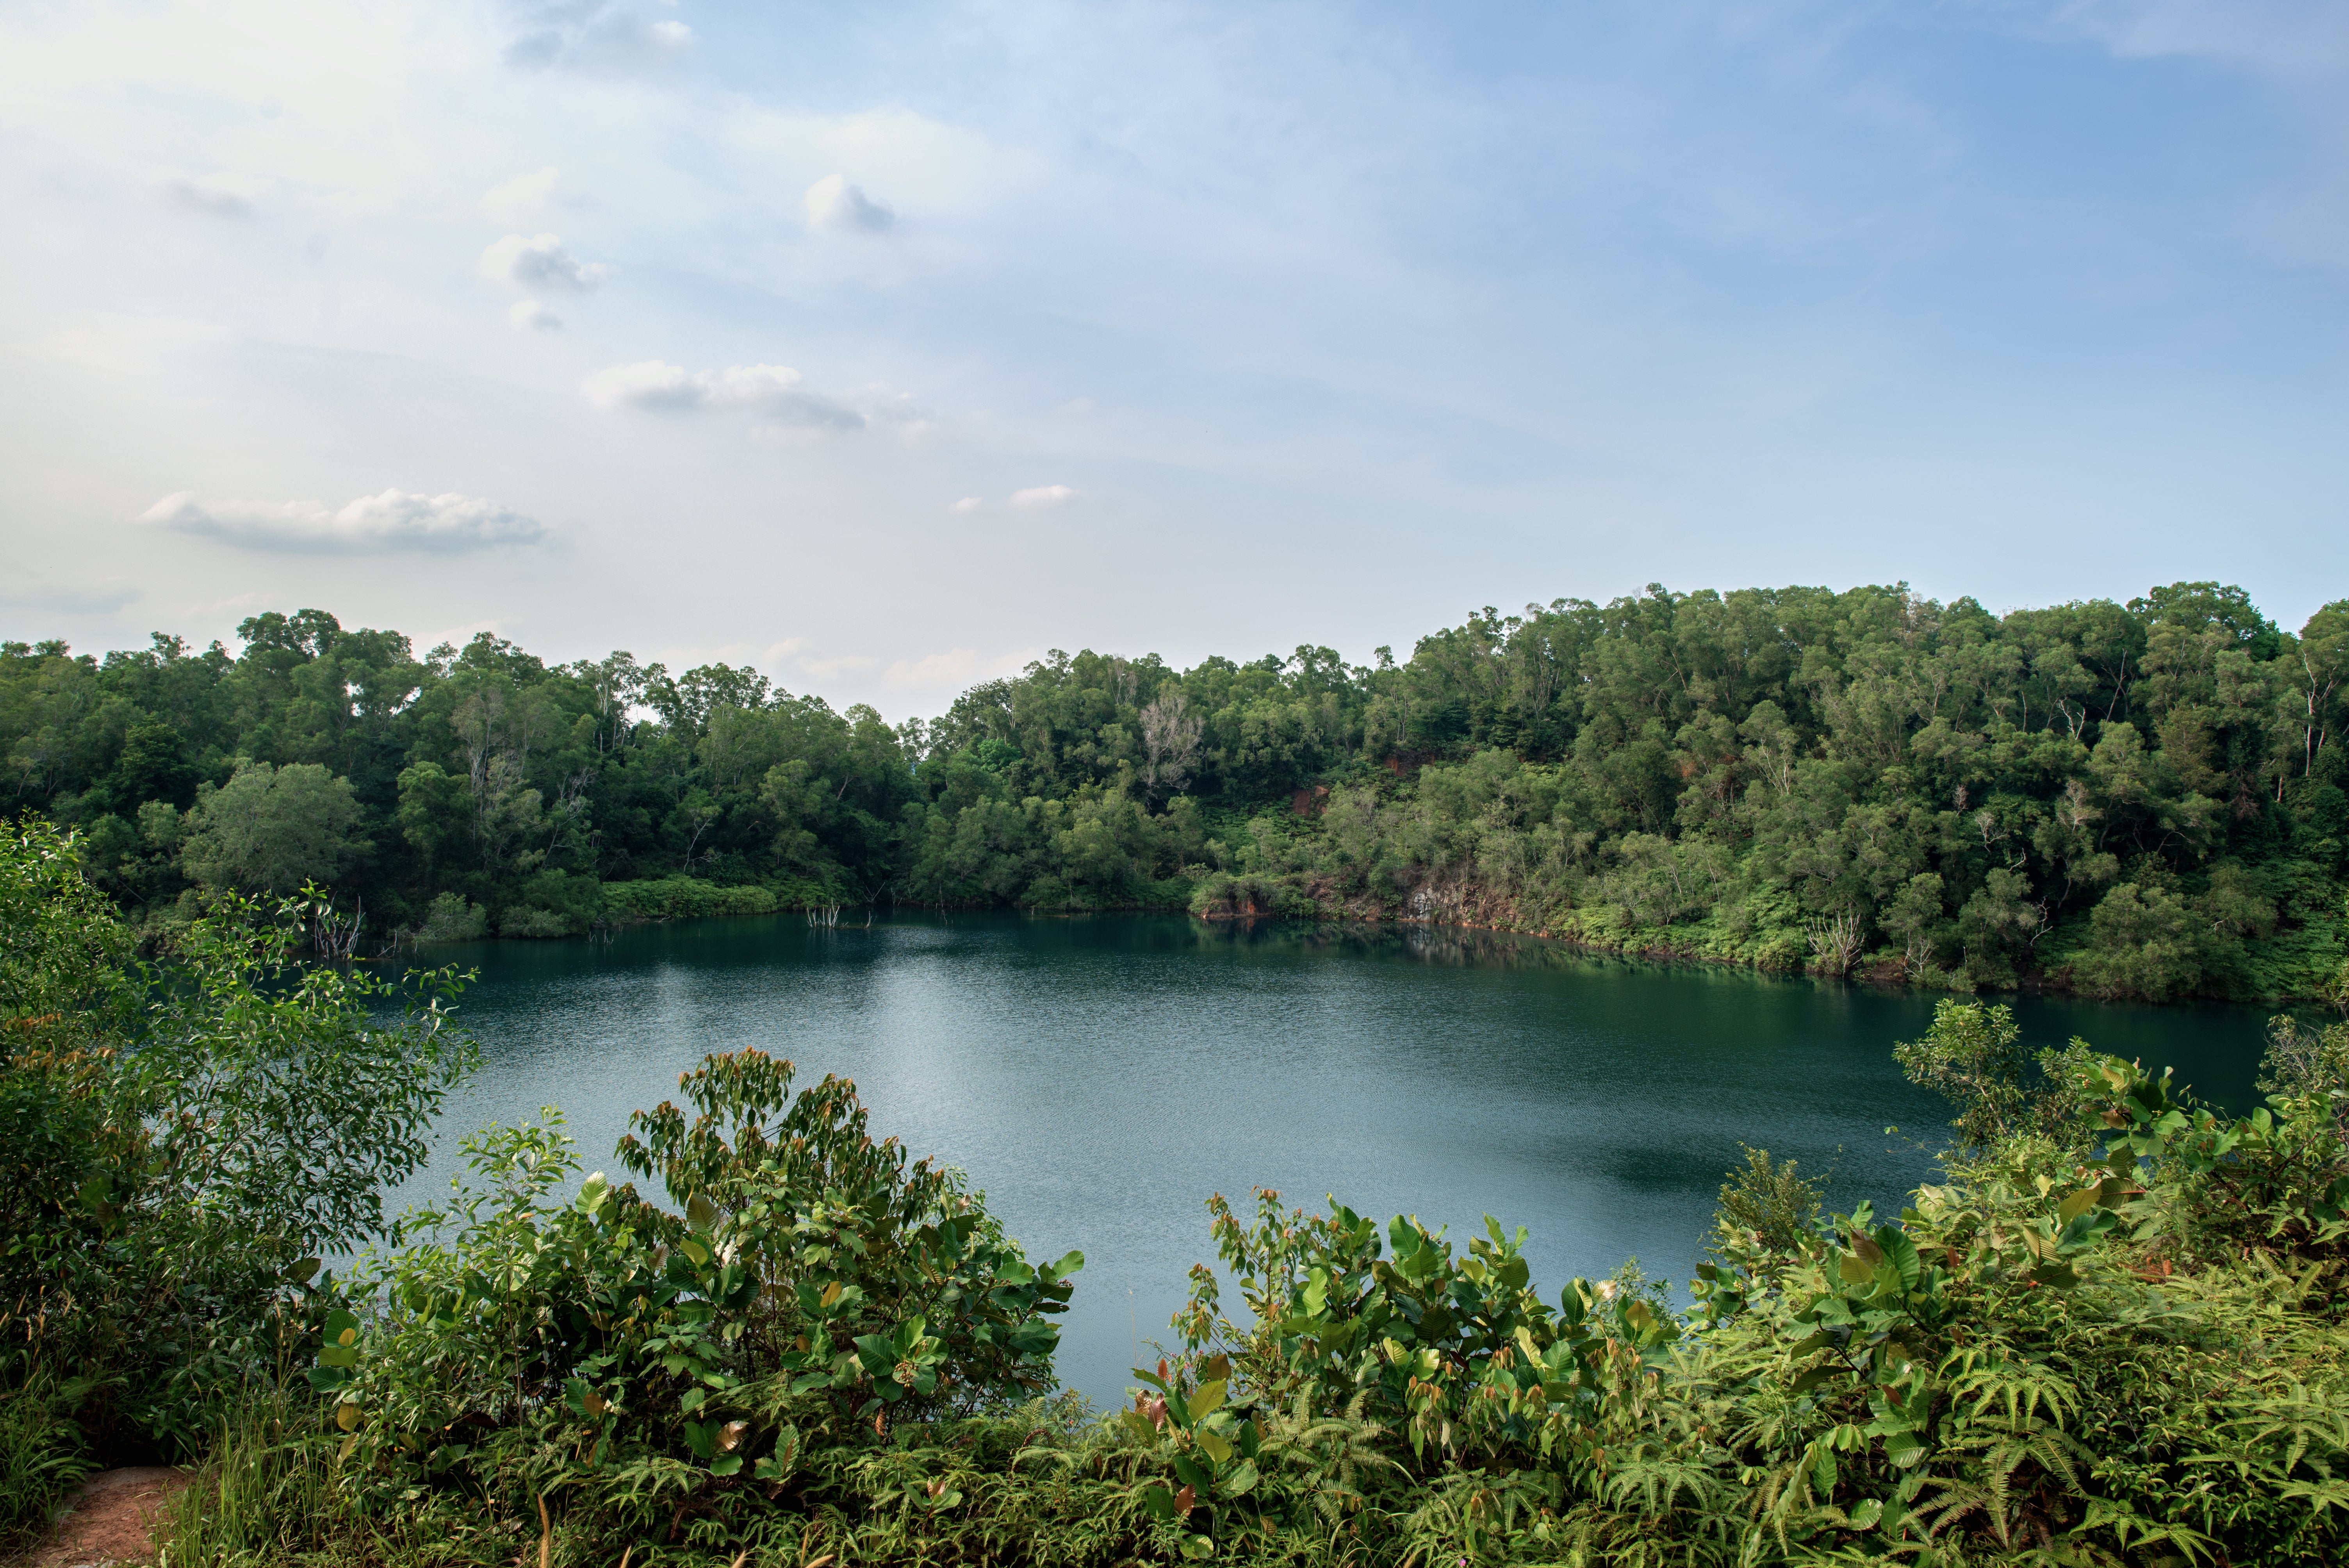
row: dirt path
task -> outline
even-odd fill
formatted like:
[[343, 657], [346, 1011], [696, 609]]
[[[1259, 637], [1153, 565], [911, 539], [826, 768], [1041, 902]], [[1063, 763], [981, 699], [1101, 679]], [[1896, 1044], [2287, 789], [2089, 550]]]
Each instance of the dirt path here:
[[104, 1471], [85, 1481], [70, 1503], [70, 1510], [53, 1526], [48, 1538], [30, 1560], [30, 1568], [94, 1568], [103, 1563], [150, 1562], [155, 1554], [150, 1534], [169, 1497], [191, 1480], [190, 1472], [164, 1468], [133, 1468]]

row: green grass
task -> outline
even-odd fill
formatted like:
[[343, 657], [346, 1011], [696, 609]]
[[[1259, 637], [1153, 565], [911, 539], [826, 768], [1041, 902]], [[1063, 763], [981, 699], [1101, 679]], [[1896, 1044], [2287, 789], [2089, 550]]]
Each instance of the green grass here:
[[0, 1391], [0, 1553], [28, 1542], [45, 1527], [56, 1507], [93, 1469], [78, 1428], [63, 1415], [54, 1380], [37, 1372], [25, 1382]]

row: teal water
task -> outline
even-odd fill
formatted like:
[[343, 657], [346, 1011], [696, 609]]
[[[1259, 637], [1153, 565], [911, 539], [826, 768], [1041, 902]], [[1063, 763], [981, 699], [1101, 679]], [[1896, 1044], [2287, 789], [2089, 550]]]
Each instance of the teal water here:
[[[1165, 1340], [1192, 1263], [1213, 1260], [1203, 1201], [1266, 1185], [1317, 1211], [1330, 1193], [1364, 1214], [1414, 1213], [1464, 1239], [1487, 1213], [1528, 1229], [1536, 1283], [1551, 1297], [1570, 1275], [1601, 1276], [1635, 1253], [1651, 1274], [1685, 1282], [1697, 1258], [1723, 1176], [1748, 1142], [1832, 1176], [1832, 1202], [1892, 1205], [1928, 1171], [1947, 1111], [1900, 1078], [1889, 1048], [1928, 1026], [1932, 996], [1724, 969], [1607, 961], [1529, 939], [1419, 928], [1206, 924], [1182, 917], [906, 917], [823, 932], [793, 915], [637, 927], [606, 942], [507, 943], [432, 948], [426, 957], [481, 970], [460, 1013], [482, 1042], [484, 1070], [448, 1108], [435, 1165], [402, 1195], [421, 1200], [448, 1180], [458, 1131], [561, 1106], [590, 1170], [607, 1168], [629, 1111], [674, 1095], [678, 1075], [709, 1052], [754, 1047], [792, 1058], [806, 1084], [831, 1071], [856, 1079], [876, 1132], [967, 1171], [1033, 1259], [1085, 1253], [1060, 1362], [1063, 1378], [1101, 1402], [1116, 1402], [1148, 1340]], [[2008, 998], [2034, 1045], [2084, 1035], [2100, 1048], [2173, 1067], [2208, 1097], [2246, 1106], [2263, 1038], [2263, 1014], [2248, 1006], [2133, 1007], [2024, 996]]]

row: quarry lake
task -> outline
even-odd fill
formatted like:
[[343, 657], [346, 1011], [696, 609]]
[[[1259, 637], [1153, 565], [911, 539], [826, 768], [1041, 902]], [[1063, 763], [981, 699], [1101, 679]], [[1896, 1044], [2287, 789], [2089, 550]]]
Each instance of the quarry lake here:
[[[1550, 1299], [1571, 1275], [1603, 1276], [1635, 1253], [1649, 1273], [1683, 1285], [1698, 1258], [1722, 1177], [1750, 1143], [1831, 1176], [1835, 1208], [1868, 1197], [1891, 1209], [1929, 1170], [1948, 1112], [1900, 1077], [1890, 1047], [1927, 1028], [1934, 996], [1724, 969], [1604, 960], [1537, 941], [1438, 928], [1206, 923], [1181, 917], [905, 916], [822, 931], [798, 914], [636, 927], [606, 940], [428, 947], [421, 958], [480, 970], [460, 1007], [483, 1047], [483, 1070], [445, 1109], [432, 1166], [398, 1194], [410, 1202], [444, 1191], [462, 1131], [561, 1107], [588, 1170], [608, 1170], [629, 1111], [674, 1096], [678, 1076], [709, 1053], [752, 1047], [793, 1059], [803, 1087], [832, 1072], [855, 1079], [876, 1133], [965, 1171], [1033, 1260], [1085, 1253], [1059, 1361], [1063, 1378], [1103, 1404], [1118, 1400], [1149, 1340], [1165, 1340], [1192, 1263], [1213, 1260], [1204, 1200], [1272, 1186], [1289, 1202], [1319, 1211], [1330, 1194], [1369, 1216], [1413, 1213], [1460, 1241], [1488, 1214], [1528, 1230], [1535, 1282]], [[2265, 1018], [2258, 1007], [2113, 1006], [2029, 995], [2007, 997], [2033, 1046], [2083, 1035], [2099, 1048], [2173, 1068], [2207, 1097], [2248, 1109]]]

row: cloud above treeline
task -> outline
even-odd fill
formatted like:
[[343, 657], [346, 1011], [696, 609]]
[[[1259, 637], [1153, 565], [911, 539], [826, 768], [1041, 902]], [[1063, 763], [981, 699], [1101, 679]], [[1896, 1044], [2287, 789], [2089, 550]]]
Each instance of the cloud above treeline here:
[[546, 525], [495, 500], [450, 493], [429, 496], [388, 489], [378, 494], [357, 498], [337, 510], [312, 501], [265, 502], [233, 500], [206, 503], [190, 490], [164, 497], [140, 517], [140, 522], [252, 550], [297, 553], [356, 554], [387, 552], [459, 553], [501, 546], [533, 544], [549, 536]]
[[590, 405], [606, 411], [626, 409], [674, 413], [740, 410], [770, 423], [819, 429], [852, 430], [866, 426], [863, 414], [833, 397], [802, 388], [800, 373], [790, 366], [760, 364], [695, 372], [657, 359], [609, 367], [586, 378], [581, 389]]
[[526, 237], [515, 232], [492, 242], [482, 253], [476, 266], [481, 276], [527, 291], [540, 289], [584, 293], [599, 287], [609, 273], [603, 264], [582, 263], [569, 253], [559, 235], [548, 232]]

